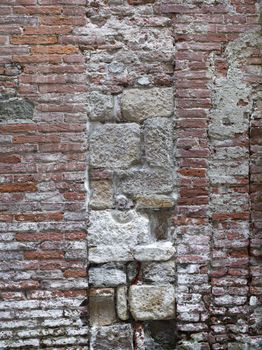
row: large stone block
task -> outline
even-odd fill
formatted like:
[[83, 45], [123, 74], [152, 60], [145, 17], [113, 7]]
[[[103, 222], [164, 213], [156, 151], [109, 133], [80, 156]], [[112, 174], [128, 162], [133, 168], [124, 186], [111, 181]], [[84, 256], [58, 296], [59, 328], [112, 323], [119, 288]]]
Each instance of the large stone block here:
[[158, 117], [147, 119], [144, 124], [144, 132], [145, 150], [146, 160], [150, 166], [163, 167], [170, 167], [173, 163], [173, 124], [171, 119], [165, 118]]
[[89, 270], [89, 283], [94, 286], [99, 287], [109, 287], [107, 286], [113, 287], [121, 284], [125, 284], [126, 282], [126, 275], [124, 271], [115, 264], [110, 264], [110, 263], [104, 265], [100, 267], [91, 267]]
[[94, 327], [91, 331], [90, 350], [133, 350], [133, 333], [132, 329], [131, 324], [125, 324], [121, 325], [116, 325], [105, 327]]
[[91, 211], [90, 216], [90, 223], [88, 239], [90, 248], [92, 246], [106, 245], [110, 246], [114, 244], [116, 248], [118, 245], [135, 246], [136, 244], [145, 243], [150, 241], [150, 225], [148, 217], [133, 210], [126, 211], [110, 210], [101, 210], [99, 211]]
[[135, 260], [140, 261], [165, 261], [169, 260], [173, 256], [175, 252], [175, 248], [173, 246], [171, 242], [163, 242], [159, 241], [161, 242], [155, 242], [150, 244], [140, 245], [136, 246], [134, 249], [134, 254]]
[[140, 159], [140, 127], [136, 124], [132, 123], [126, 124], [109, 124], [103, 124], [95, 125], [90, 135], [90, 162], [91, 166], [99, 168], [127, 168], [136, 162]]
[[150, 89], [129, 89], [124, 91], [122, 97], [121, 102], [123, 118], [126, 120], [131, 121], [141, 122], [146, 119], [152, 117], [168, 117], [172, 115], [174, 107], [173, 104], [173, 88], [152, 88]]
[[170, 319], [174, 318], [175, 310], [175, 293], [173, 285], [132, 285], [129, 290], [129, 299], [130, 309], [131, 313], [135, 320], [139, 320], [143, 321], [148, 320], [155, 320]]
[[125, 245], [126, 246], [112, 245], [109, 246], [105, 245], [99, 245], [101, 246], [93, 247], [89, 248], [88, 253], [89, 251], [89, 262], [99, 264], [99, 263], [116, 262], [126, 262], [134, 260], [130, 247]]
[[173, 188], [173, 176], [171, 171], [163, 169], [154, 170], [150, 169], [133, 169], [128, 171], [119, 173], [119, 190], [126, 194], [134, 195], [136, 196], [141, 195], [158, 194], [171, 193]]
[[113, 323], [116, 319], [115, 307], [114, 298], [114, 289], [108, 288], [101, 289], [90, 289], [89, 294], [89, 301], [90, 323], [92, 325], [99, 326], [109, 325]]

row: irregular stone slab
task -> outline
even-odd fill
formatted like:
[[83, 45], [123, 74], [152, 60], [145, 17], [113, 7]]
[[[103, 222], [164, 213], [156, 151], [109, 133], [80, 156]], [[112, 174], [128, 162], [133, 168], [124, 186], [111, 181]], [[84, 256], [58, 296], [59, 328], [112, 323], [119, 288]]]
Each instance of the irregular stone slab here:
[[150, 242], [150, 225], [148, 217], [133, 210], [126, 211], [110, 210], [101, 210], [99, 211], [91, 211], [90, 216], [90, 223], [88, 241], [90, 246], [107, 245], [111, 246], [112, 245], [116, 246], [119, 245], [135, 246], [136, 244]]
[[91, 329], [90, 350], [133, 350], [133, 333], [132, 328], [130, 324], [126, 324], [122, 325], [116, 325], [105, 327], [94, 327]]
[[158, 117], [147, 119], [144, 124], [144, 136], [145, 148], [146, 160], [150, 166], [165, 167], [170, 167], [173, 163], [173, 124], [171, 119], [165, 118]]
[[89, 270], [89, 283], [97, 287], [104, 287], [102, 286], [109, 287], [113, 287], [121, 284], [125, 284], [126, 282], [126, 275], [123, 270], [119, 269], [117, 265], [115, 264], [106, 264], [101, 267], [91, 267]]
[[108, 123], [101, 125], [96, 125], [90, 135], [90, 163], [93, 167], [100, 168], [127, 168], [140, 159], [140, 127], [136, 124], [132, 123], [126, 124], [112, 124]]
[[128, 315], [127, 296], [127, 286], [119, 286], [117, 289], [117, 314], [119, 318], [120, 319], [124, 321], [128, 319]]
[[92, 181], [91, 184], [92, 194], [90, 203], [90, 207], [93, 209], [103, 209], [112, 208], [113, 204], [113, 189], [111, 181], [105, 181], [107, 180], [103, 181]]
[[130, 309], [131, 313], [135, 320], [152, 320], [173, 319], [175, 312], [175, 293], [173, 285], [132, 285], [129, 290], [129, 299]]
[[129, 89], [124, 91], [121, 100], [122, 112], [124, 120], [140, 122], [150, 117], [168, 117], [172, 114], [174, 109], [173, 100], [173, 88], [152, 88], [150, 89]]
[[101, 245], [97, 247], [93, 247], [89, 248], [89, 262], [91, 263], [95, 263], [100, 264], [98, 263], [117, 262], [125, 262], [134, 260], [133, 256], [132, 255], [131, 248], [128, 246], [121, 246], [113, 245], [109, 246], [103, 245]]
[[155, 242], [150, 244], [144, 245], [139, 245], [134, 248], [134, 258], [139, 261], [165, 261], [169, 260], [173, 256], [175, 252], [175, 248], [173, 246], [171, 242]]
[[146, 169], [135, 169], [119, 173], [119, 190], [126, 194], [134, 195], [138, 195], [160, 194], [168, 193], [172, 192], [173, 186], [173, 179], [172, 172], [168, 170], [160, 169], [156, 170]]
[[174, 259], [169, 261], [163, 262], [151, 262], [143, 263], [143, 277], [145, 281], [152, 282], [162, 283], [165, 282], [169, 283], [175, 281], [175, 263]]
[[101, 93], [97, 91], [93, 91], [89, 94], [88, 103], [88, 107], [87, 109], [90, 120], [95, 121], [109, 121], [113, 120], [114, 114], [114, 105], [113, 96], [111, 95], [106, 95]]
[[105, 288], [101, 289], [89, 289], [89, 301], [90, 323], [92, 325], [100, 325], [100, 326], [112, 324], [116, 319], [115, 309], [114, 296], [114, 289], [110, 288]]
[[143, 196], [137, 196], [136, 199], [136, 208], [139, 209], [150, 208], [154, 209], [167, 208], [171, 208], [174, 206], [175, 202], [175, 198], [171, 197], [172, 196], [158, 195], [151, 195], [147, 196], [145, 195]]
[[15, 98], [16, 99], [12, 98], [14, 99], [4, 100], [0, 99], [0, 119], [2, 120], [6, 120], [10, 118], [17, 119], [33, 119], [34, 107], [33, 103], [25, 99]]

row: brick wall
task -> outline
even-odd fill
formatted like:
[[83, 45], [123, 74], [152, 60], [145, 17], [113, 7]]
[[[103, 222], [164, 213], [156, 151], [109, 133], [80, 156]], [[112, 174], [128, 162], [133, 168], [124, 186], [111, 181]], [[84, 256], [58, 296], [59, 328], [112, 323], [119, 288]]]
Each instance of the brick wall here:
[[261, 43], [260, 8], [257, 0], [203, 0], [197, 1], [127, 0], [0, 0], [0, 121], [0, 238], [0, 349], [181, 350], [187, 349], [238, 350], [260, 349], [262, 345], [261, 318], [262, 285], [261, 278], [261, 230], [262, 226], [261, 183]]

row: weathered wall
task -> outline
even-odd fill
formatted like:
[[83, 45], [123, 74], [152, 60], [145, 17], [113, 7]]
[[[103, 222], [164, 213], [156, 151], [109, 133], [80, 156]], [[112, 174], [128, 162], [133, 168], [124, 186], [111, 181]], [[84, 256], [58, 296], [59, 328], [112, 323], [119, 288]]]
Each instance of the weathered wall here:
[[262, 345], [262, 325], [261, 232], [262, 225], [261, 162], [261, 37], [259, 19], [259, 3], [254, 0], [205, 0], [199, 1], [127, 0], [0, 0], [0, 75], [1, 79], [0, 114], [0, 196], [1, 200], [0, 287], [0, 349], [167, 350], [207, 350], [237, 350], [260, 349]]

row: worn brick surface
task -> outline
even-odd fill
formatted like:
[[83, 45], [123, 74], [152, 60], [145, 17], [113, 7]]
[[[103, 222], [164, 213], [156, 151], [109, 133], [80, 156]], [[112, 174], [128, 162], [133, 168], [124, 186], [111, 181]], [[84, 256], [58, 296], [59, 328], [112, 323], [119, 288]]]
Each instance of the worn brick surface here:
[[[262, 348], [261, 309], [262, 296], [261, 273], [262, 186], [261, 179], [261, 109], [261, 35], [259, 0], [196, 0], [148, 0], [93, 1], [85, 0], [1, 0], [0, 5], [0, 313], [0, 349], [77, 349], [118, 350], [188, 349], [215, 350], [258, 349]], [[132, 289], [154, 291], [156, 307], [150, 302], [150, 317], [142, 317], [140, 306], [127, 299]], [[161, 285], [172, 291], [172, 305], [167, 293], [161, 294]], [[166, 304], [173, 310], [168, 316], [160, 314]], [[140, 317], [133, 317], [130, 307]], [[158, 247], [169, 247], [168, 252]]]

